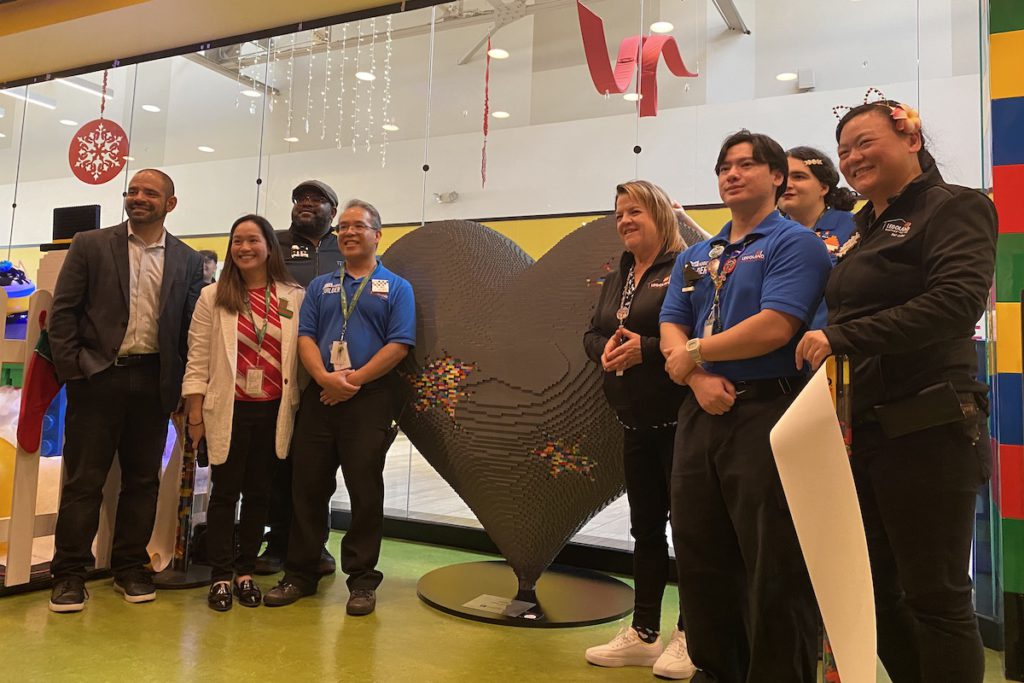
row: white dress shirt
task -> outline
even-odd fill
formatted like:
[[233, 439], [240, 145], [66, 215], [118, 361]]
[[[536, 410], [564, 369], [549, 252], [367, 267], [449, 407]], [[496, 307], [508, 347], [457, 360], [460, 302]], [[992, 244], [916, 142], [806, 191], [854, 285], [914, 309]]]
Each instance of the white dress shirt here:
[[158, 315], [164, 265], [166, 233], [164, 229], [155, 243], [148, 245], [135, 234], [129, 221], [128, 226], [128, 249], [130, 278], [129, 295], [129, 319], [125, 335], [119, 350], [119, 355], [153, 354], [159, 352], [158, 337]]

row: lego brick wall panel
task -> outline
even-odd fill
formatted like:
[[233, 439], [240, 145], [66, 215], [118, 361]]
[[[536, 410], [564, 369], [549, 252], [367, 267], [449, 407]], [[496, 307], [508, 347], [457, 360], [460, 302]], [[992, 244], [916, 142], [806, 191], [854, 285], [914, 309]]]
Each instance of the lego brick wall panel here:
[[1004, 591], [1010, 593], [1024, 593], [1024, 520], [1009, 519], [1003, 518], [1002, 523], [1002, 530], [1003, 566], [1004, 570], [1003, 579]]
[[1024, 446], [1019, 446], [1002, 444], [998, 447], [999, 463], [1000, 513], [1005, 518], [1017, 520], [1024, 520]]
[[[998, 214], [1000, 233], [1024, 233], [1024, 164], [993, 166], [993, 189], [992, 193]], [[1024, 74], [1024, 66], [1017, 64], [1018, 69]]]
[[1022, 359], [1022, 328], [1021, 305], [1017, 303], [999, 302], [995, 306], [996, 341], [998, 345], [996, 351], [996, 369], [998, 373], [1019, 373], [1024, 372], [1024, 359]]
[[992, 159], [994, 166], [1024, 164], [1024, 134], [1020, 133], [1024, 130], [1024, 97], [991, 100], [993, 150]]
[[989, 30], [992, 35], [1011, 31], [1024, 30], [1024, 3], [1019, 0], [990, 0], [989, 4], [990, 14]]
[[1024, 445], [1024, 434], [1022, 434], [1022, 376], [1018, 373], [1000, 373], [996, 375], [997, 417], [997, 438], [1000, 444], [1019, 445]]
[[996, 291], [997, 302], [1011, 302], [1019, 304], [1024, 286], [1024, 233], [1003, 233], [998, 236], [995, 279]]
[[998, 99], [1024, 96], [1024, 71], [1021, 67], [1021, 55], [1024, 55], [1024, 30], [1018, 30], [992, 35], [989, 42], [990, 56], [990, 90], [992, 99]]

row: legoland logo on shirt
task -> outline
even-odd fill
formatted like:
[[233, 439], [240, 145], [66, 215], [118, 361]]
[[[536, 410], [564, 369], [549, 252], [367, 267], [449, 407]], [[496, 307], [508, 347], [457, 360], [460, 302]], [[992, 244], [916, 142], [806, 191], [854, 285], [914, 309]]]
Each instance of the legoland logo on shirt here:
[[670, 276], [666, 276], [666, 277], [659, 281], [653, 281], [649, 284], [650, 288], [662, 288], [668, 286], [670, 280]]
[[903, 238], [909, 233], [911, 226], [911, 222], [900, 219], [887, 221], [882, 227], [882, 230], [894, 238]]
[[764, 251], [760, 249], [755, 252], [756, 253], [740, 256], [740, 262], [751, 262], [765, 259]]

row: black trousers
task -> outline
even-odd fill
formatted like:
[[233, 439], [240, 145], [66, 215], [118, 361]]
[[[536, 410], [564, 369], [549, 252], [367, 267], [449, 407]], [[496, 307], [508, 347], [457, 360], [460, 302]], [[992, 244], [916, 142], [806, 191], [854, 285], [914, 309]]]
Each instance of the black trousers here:
[[130, 367], [110, 367], [88, 379], [67, 382], [67, 406], [63, 462], [64, 478], [55, 533], [55, 552], [51, 567], [53, 578], [82, 577], [96, 564], [91, 547], [98, 528], [103, 488], [116, 451], [121, 470], [121, 484], [116, 513], [111, 559], [111, 570], [115, 577], [143, 569], [150, 559], [146, 549], [154, 526], [161, 463], [166, 441], [169, 415], [161, 408], [159, 385], [159, 363], [154, 362]]
[[968, 435], [969, 424], [941, 425], [891, 440], [885, 437], [877, 425], [854, 426], [852, 467], [866, 531], [876, 602], [879, 657], [894, 683], [980, 683], [984, 676], [984, 654], [972, 598], [973, 586], [968, 572], [974, 528], [976, 495], [991, 472], [991, 456], [987, 430], [982, 423], [976, 444]]
[[769, 443], [769, 432], [792, 400], [792, 396], [739, 400], [725, 415], [713, 416], [703, 411], [691, 394], [680, 407], [672, 475], [672, 527], [689, 653], [700, 670], [692, 681], [728, 683], [810, 683], [815, 682], [818, 626], [817, 607]]
[[288, 554], [285, 564], [285, 580], [295, 584], [310, 592], [315, 591], [319, 578], [317, 567], [326, 534], [323, 515], [336, 488], [336, 473], [340, 465], [351, 503], [351, 526], [342, 539], [340, 559], [350, 590], [361, 588], [375, 589], [384, 577], [377, 568], [383, 531], [383, 470], [386, 454], [384, 448], [393, 416], [393, 398], [386, 377], [363, 386], [353, 398], [334, 406], [326, 406], [320, 402], [321, 387], [312, 382], [303, 393], [291, 449], [293, 464], [293, 517]]
[[[670, 483], [675, 435], [673, 426], [656, 429], [625, 429], [624, 434], [624, 465], [626, 493], [630, 508], [630, 532], [634, 540], [633, 560], [635, 592], [635, 606], [632, 624], [660, 632], [662, 599], [669, 573], [669, 558], [666, 534], [670, 508]], [[683, 618], [680, 610], [677, 624], [682, 629]]]
[[292, 517], [292, 499], [291, 495], [292, 481], [292, 459], [290, 457], [283, 460], [279, 460], [274, 467], [274, 475], [271, 487], [271, 498], [268, 513], [267, 524], [269, 529], [265, 537], [269, 551], [282, 557], [287, 556], [288, 538]]
[[[275, 444], [277, 418], [280, 400], [254, 402], [235, 401], [228, 458], [224, 463], [211, 466], [212, 489], [207, 514], [207, 553], [213, 582], [231, 580], [233, 575], [251, 575], [262, 540], [275, 464], [277, 460]], [[242, 499], [237, 556], [235, 552], [234, 533], [235, 509], [241, 494]]]

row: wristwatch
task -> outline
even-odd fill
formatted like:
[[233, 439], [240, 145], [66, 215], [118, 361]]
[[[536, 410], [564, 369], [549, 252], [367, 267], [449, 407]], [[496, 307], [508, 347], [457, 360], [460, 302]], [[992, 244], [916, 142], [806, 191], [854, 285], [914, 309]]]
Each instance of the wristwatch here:
[[705, 362], [701, 354], [701, 340], [698, 338], [688, 339], [685, 345], [685, 349], [693, 360], [698, 366], [703, 366]]

